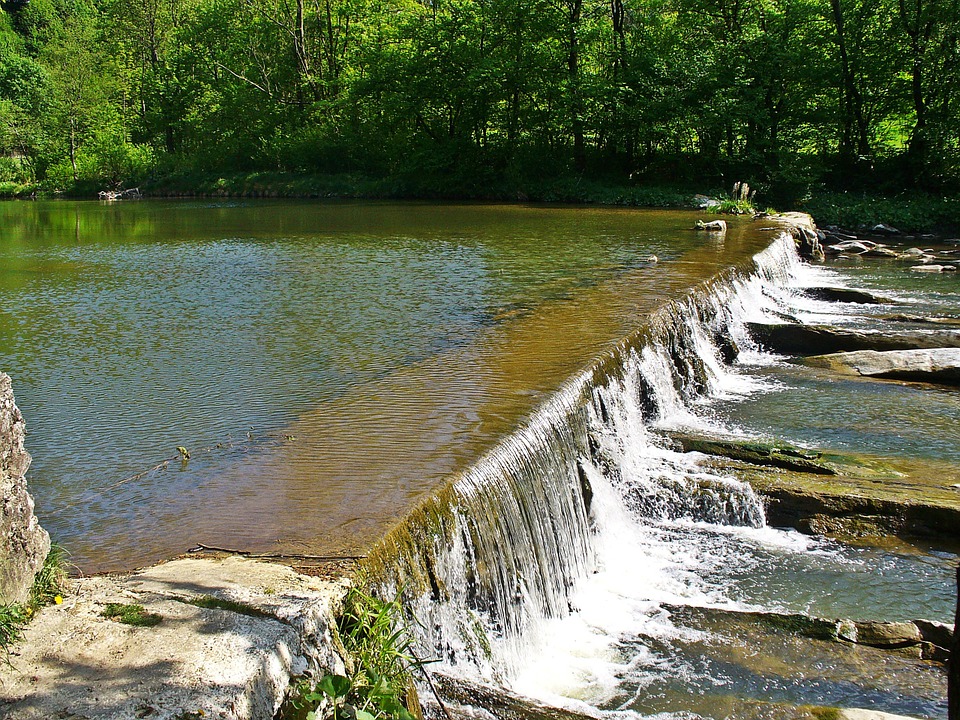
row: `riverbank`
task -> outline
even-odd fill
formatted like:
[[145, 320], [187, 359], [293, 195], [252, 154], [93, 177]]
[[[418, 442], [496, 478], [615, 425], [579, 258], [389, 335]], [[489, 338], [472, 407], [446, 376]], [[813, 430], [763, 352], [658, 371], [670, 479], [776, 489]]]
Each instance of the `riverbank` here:
[[[260, 171], [225, 173], [174, 173], [145, 181], [139, 188], [146, 197], [370, 199], [455, 200], [584, 204], [655, 208], [699, 208], [704, 196], [725, 197], [730, 188], [662, 186], [617, 183], [574, 176], [564, 176], [536, 182], [488, 184], [478, 188], [460, 185], [436, 186], [399, 178], [378, 178], [349, 174], [302, 174]], [[864, 193], [822, 190], [810, 193], [806, 198], [780, 210], [806, 212], [822, 227], [832, 225], [853, 229], [884, 224], [908, 233], [960, 234], [960, 198], [912, 192], [890, 196]], [[38, 197], [92, 199], [104, 188], [82, 185], [63, 191], [53, 191], [35, 184], [0, 183], [0, 199], [28, 199]], [[757, 199], [757, 209], [762, 209], [763, 193]]]

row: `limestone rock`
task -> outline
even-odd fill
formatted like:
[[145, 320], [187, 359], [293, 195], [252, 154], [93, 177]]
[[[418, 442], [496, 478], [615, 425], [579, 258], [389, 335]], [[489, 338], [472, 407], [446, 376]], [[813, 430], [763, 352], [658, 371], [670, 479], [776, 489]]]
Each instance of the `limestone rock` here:
[[876, 350], [880, 351], [960, 347], [960, 332], [953, 330], [910, 330], [895, 332], [869, 332], [818, 325], [810, 325], [783, 323], [747, 323], [751, 335], [762, 345], [776, 352], [799, 355], [818, 355], [863, 350]]
[[837, 637], [841, 640], [857, 644], [883, 648], [898, 648], [918, 645], [923, 641], [919, 629], [913, 622], [857, 622], [846, 620], [838, 623]]
[[885, 648], [906, 647], [920, 644], [922, 638], [918, 628], [913, 622], [856, 622], [856, 644]]
[[860, 255], [869, 251], [872, 247], [862, 242], [854, 240], [849, 240], [829, 245], [825, 250], [828, 254], [833, 255], [845, 254], [854, 255]]
[[960, 348], [936, 348], [879, 352], [870, 350], [829, 354], [805, 358], [804, 363], [812, 366], [827, 368], [841, 373], [872, 377], [940, 383], [953, 385], [960, 384]]
[[922, 265], [912, 266], [908, 269], [912, 272], [925, 273], [939, 273], [953, 271], [957, 270], [954, 266], [938, 264], [926, 264]]
[[35, 576], [42, 565], [50, 548], [49, 536], [40, 526], [33, 512], [35, 504], [28, 492], [25, 475], [31, 460], [24, 447], [25, 425], [23, 418], [15, 403], [11, 379], [7, 374], [0, 372], [0, 491], [2, 498], [0, 509], [0, 533], [2, 540], [0, 547], [0, 604], [26, 602]]
[[[220, 720], [262, 720], [274, 717], [294, 678], [317, 680], [326, 673], [345, 674], [345, 665], [334, 637], [335, 619], [350, 583], [346, 580], [330, 581], [297, 573], [290, 567], [239, 557], [220, 559], [180, 559], [130, 574], [83, 578], [73, 582], [62, 603], [44, 608], [27, 627], [12, 663], [0, 667], [0, 717], [21, 720], [68, 718], [75, 720], [182, 720], [201, 717]], [[134, 627], [103, 616], [107, 603], [137, 604], [162, 618], [154, 627]]]
[[837, 716], [838, 720], [913, 720], [913, 718], [869, 709], [849, 708], [837, 709]]

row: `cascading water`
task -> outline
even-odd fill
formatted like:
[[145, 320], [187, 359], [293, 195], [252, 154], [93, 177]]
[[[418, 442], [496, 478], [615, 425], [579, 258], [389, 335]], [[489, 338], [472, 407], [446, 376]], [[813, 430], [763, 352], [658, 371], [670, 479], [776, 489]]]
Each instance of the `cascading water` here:
[[523, 426], [469, 471], [428, 500], [383, 542], [372, 562], [390, 590], [400, 589], [414, 619], [420, 655], [438, 660], [433, 670], [510, 687], [532, 696], [588, 711], [637, 709], [637, 699], [658, 676], [684, 677], [695, 672], [649, 646], [628, 640], [638, 634], [696, 640], [698, 633], [673, 624], [665, 607], [674, 604], [748, 608], [724, 587], [738, 564], [764, 563], [790, 552], [817, 550], [814, 540], [765, 529], [763, 504], [748, 484], [702, 466], [700, 455], [674, 451], [661, 428], [704, 427], [699, 408], [707, 398], [752, 393], [760, 382], [730, 368], [735, 359], [760, 355], [746, 329], [746, 320], [783, 311], [776, 295], [804, 272], [792, 238], [786, 232], [755, 257], [753, 267], [731, 270], [659, 311], [646, 326], [595, 365], [572, 379]]

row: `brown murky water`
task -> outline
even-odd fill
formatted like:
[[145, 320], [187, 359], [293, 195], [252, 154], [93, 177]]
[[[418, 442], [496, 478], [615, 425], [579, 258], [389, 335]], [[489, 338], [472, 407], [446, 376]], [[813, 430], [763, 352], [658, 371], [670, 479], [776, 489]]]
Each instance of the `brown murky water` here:
[[[0, 368], [9, 373], [26, 419], [34, 462], [30, 479], [41, 521], [87, 571], [129, 568], [183, 552], [198, 543], [253, 551], [337, 555], [359, 554], [425, 493], [451, 474], [469, 465], [521, 422], [544, 397], [638, 326], [653, 309], [769, 243], [774, 234], [759, 223], [734, 222], [723, 240], [691, 231], [696, 213], [524, 206], [290, 202], [223, 204], [145, 202], [136, 204], [8, 203], [0, 208]], [[191, 451], [189, 463], [178, 460], [178, 445]]]

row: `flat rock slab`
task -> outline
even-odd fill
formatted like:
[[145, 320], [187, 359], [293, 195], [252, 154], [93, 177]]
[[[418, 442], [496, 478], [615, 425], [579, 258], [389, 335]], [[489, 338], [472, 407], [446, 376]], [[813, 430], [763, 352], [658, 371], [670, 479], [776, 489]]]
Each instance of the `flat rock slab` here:
[[960, 331], [944, 329], [887, 331], [870, 332], [819, 325], [746, 323], [751, 335], [763, 346], [775, 352], [793, 355], [806, 356], [865, 350], [885, 351], [915, 349], [960, 348]]
[[810, 366], [826, 368], [843, 373], [871, 377], [909, 380], [956, 385], [960, 383], [960, 348], [938, 348], [934, 349], [900, 350], [896, 351], [873, 351], [867, 350], [852, 352], [836, 353], [805, 358], [803, 362]]
[[[292, 676], [319, 676], [326, 672], [344, 673], [330, 629], [348, 586], [347, 580], [333, 582], [303, 575], [286, 566], [232, 556], [224, 559], [181, 559], [123, 576], [103, 576], [76, 580], [61, 605], [46, 607], [28, 627], [23, 641], [11, 651], [10, 662], [0, 669], [0, 717], [28, 720], [71, 719], [109, 720], [210, 718], [271, 720], [284, 698]], [[107, 603], [136, 604], [161, 617], [153, 627], [132, 626], [103, 616]]]

